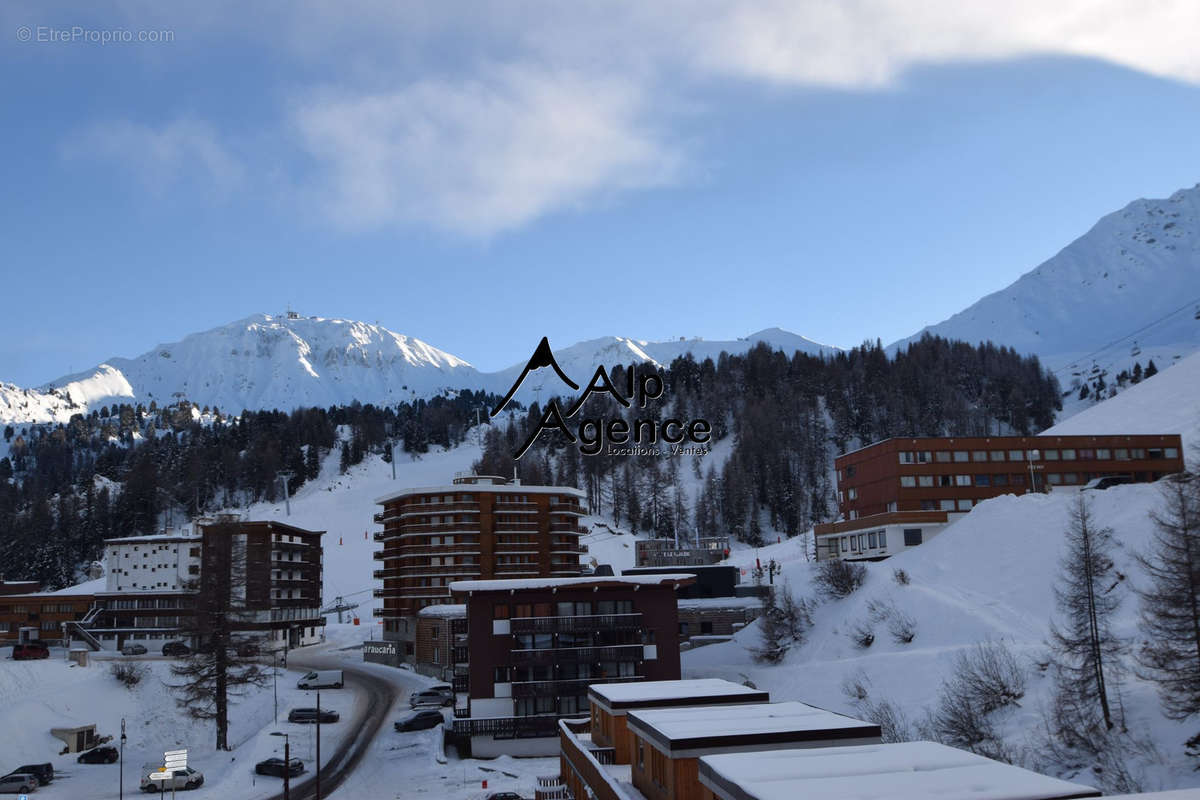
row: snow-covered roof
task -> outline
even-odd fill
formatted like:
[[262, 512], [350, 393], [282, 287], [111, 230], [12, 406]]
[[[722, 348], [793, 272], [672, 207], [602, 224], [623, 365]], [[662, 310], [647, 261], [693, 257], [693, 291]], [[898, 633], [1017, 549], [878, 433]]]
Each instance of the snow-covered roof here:
[[432, 493], [452, 494], [485, 492], [503, 494], [566, 494], [582, 499], [587, 495], [581, 490], [573, 487], [514, 484], [505, 485], [487, 484], [458, 484], [407, 488], [378, 497], [373, 502], [377, 504], [383, 504], [399, 498], [415, 494]]
[[700, 706], [631, 710], [627, 716], [627, 724], [661, 749], [676, 756], [697, 751], [719, 752], [718, 747], [793, 746], [817, 742], [834, 743], [840, 740], [857, 740], [856, 744], [863, 744], [863, 739], [879, 739], [880, 726], [795, 701], [777, 703], [760, 703], [749, 705]]
[[42, 595], [93, 595], [99, 592], [103, 592], [106, 587], [106, 577], [95, 578], [82, 583], [56, 590], [39, 592], [35, 594]]
[[173, 534], [158, 534], [139, 536], [104, 539], [105, 545], [116, 544], [157, 543], [188, 542], [199, 542], [203, 538], [197, 534], [171, 533]]
[[699, 780], [721, 800], [793, 800], [798, 797], [819, 797], [825, 800], [921, 800], [934, 797], [979, 800], [1041, 800], [1100, 796], [1093, 788], [1053, 778], [930, 741], [887, 744], [705, 755], [699, 761]]
[[658, 574], [643, 576], [601, 576], [554, 578], [504, 579], [455, 581], [448, 586], [452, 592], [501, 591], [573, 587], [625, 585], [656, 585], [694, 582], [696, 576], [689, 574]]
[[762, 606], [763, 602], [762, 598], [750, 596], [737, 597], [689, 598], [680, 598], [677, 606], [681, 609], [687, 608], [689, 609], [758, 608]]
[[730, 699], [743, 703], [769, 700], [769, 693], [722, 679], [706, 678], [697, 679], [594, 684], [589, 687], [589, 695], [610, 710], [635, 706], [646, 707], [712, 703]]
[[440, 604], [427, 606], [419, 610], [418, 617], [446, 618], [464, 618], [466, 615], [466, 606], [463, 604]]

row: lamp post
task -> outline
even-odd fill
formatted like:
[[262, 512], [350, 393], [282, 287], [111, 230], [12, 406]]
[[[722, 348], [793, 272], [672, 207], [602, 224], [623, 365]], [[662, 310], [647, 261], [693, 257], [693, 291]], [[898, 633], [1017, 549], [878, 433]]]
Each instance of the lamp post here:
[[320, 738], [321, 713], [320, 696], [320, 690], [318, 689], [316, 695], [317, 708], [316, 723], [316, 764], [315, 787], [315, 800], [320, 800], [321, 794], [320, 785], [321, 767]]
[[273, 732], [269, 735], [276, 736], [281, 736], [285, 739], [284, 766], [284, 800], [290, 800], [290, 745], [287, 733], [279, 732]]
[[1033, 461], [1040, 458], [1040, 453], [1037, 449], [1027, 450], [1027, 460], [1030, 476], [1030, 492], [1037, 492], [1035, 476], [1035, 469], [1043, 469], [1042, 465], [1034, 466]]
[[119, 775], [119, 799], [123, 800], [123, 750], [126, 739], [126, 722], [123, 717], [121, 721]]
[[274, 649], [272, 650], [273, 662], [273, 669], [272, 673], [273, 677], [273, 690], [274, 712], [274, 723], [277, 724], [278, 710], [277, 685], [278, 659], [278, 651]]

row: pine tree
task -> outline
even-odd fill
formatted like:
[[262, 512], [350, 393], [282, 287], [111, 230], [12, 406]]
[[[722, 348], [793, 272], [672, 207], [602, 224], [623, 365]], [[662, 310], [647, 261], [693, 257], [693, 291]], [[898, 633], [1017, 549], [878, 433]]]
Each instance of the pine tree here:
[[1152, 359], [1148, 363], [1143, 375], [1143, 379], [1147, 379], [1157, 374], [1158, 370]]
[[[1157, 683], [1160, 700], [1165, 714], [1171, 719], [1182, 720], [1200, 713], [1200, 477], [1183, 472], [1162, 482], [1165, 507], [1162, 513], [1151, 514], [1155, 528], [1149, 552], [1138, 557], [1149, 578], [1149, 587], [1139, 592], [1141, 617], [1147, 641], [1138, 654], [1138, 662], [1143, 676]], [[1189, 742], [1189, 747], [1200, 746], [1200, 733]]]
[[759, 619], [759, 627], [761, 642], [758, 648], [752, 652], [757, 661], [767, 663], [777, 663], [782, 660], [790, 644], [785, 639], [786, 635], [780, 607], [777, 603], [773, 587], [764, 597], [763, 609]]
[[1119, 671], [1122, 642], [1111, 632], [1110, 619], [1122, 599], [1117, 591], [1121, 578], [1116, 574], [1110, 553], [1113, 545], [1111, 529], [1096, 524], [1085, 496], [1080, 493], [1071, 512], [1066, 538], [1066, 552], [1060, 564], [1060, 576], [1054, 592], [1061, 620], [1050, 623], [1051, 644], [1056, 656], [1056, 705], [1059, 709], [1060, 732], [1066, 739], [1078, 732], [1070, 728], [1090, 724], [1097, 704], [1106, 730], [1114, 728], [1114, 715], [1109, 696]]

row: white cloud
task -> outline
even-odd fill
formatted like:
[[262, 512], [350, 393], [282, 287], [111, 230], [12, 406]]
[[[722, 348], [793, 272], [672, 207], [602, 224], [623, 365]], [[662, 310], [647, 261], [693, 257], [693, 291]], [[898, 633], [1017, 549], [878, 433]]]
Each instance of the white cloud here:
[[107, 121], [93, 124], [71, 136], [62, 146], [63, 157], [74, 159], [92, 158], [109, 160], [130, 171], [150, 190], [160, 194], [179, 181], [198, 177], [206, 185], [226, 192], [241, 183], [245, 171], [239, 160], [228, 151], [214, 127], [202, 121], [179, 119], [157, 128], [124, 120]]
[[576, 207], [611, 192], [662, 185], [676, 176], [681, 159], [647, 120], [648, 108], [636, 85], [573, 73], [503, 66], [463, 81], [423, 80], [394, 91], [367, 93], [323, 93], [296, 107], [292, 118], [303, 147], [319, 164], [321, 205], [341, 224], [353, 228], [415, 222], [474, 236], [485, 236], [517, 227], [561, 208]]

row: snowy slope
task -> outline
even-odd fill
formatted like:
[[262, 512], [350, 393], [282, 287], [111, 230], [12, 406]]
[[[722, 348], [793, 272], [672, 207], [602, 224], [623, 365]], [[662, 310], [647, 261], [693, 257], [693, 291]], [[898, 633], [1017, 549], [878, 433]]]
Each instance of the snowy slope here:
[[1143, 363], [1152, 356], [1160, 366], [1200, 347], [1200, 320], [1195, 318], [1200, 300], [1200, 185], [1177, 192], [1167, 199], [1140, 199], [1101, 219], [1092, 229], [1005, 289], [987, 296], [946, 320], [892, 345], [897, 348], [927, 333], [974, 343], [989, 340], [1037, 355], [1055, 370], [1077, 362], [1077, 368], [1088, 369], [1094, 359], [1102, 367], [1115, 367], [1114, 372], [1132, 364], [1135, 341]]
[[[748, 650], [759, 642], [757, 625], [738, 634], [733, 642], [699, 648], [683, 654], [684, 677], [750, 678], [760, 688], [771, 691], [773, 700], [795, 699], [851, 714], [855, 709], [841, 689], [845, 679], [866, 677], [874, 700], [886, 699], [898, 705], [913, 721], [936, 702], [941, 681], [949, 675], [956, 654], [982, 641], [1006, 641], [1027, 667], [1028, 689], [1020, 707], [1003, 717], [1002, 729], [1014, 745], [1021, 746], [1038, 731], [1040, 704], [1047, 699], [1051, 681], [1033, 665], [1044, 652], [1049, 623], [1055, 612], [1053, 586], [1074, 491], [1061, 491], [1048, 495], [1004, 496], [983, 502], [928, 543], [883, 562], [866, 564], [869, 574], [864, 586], [849, 598], [825, 603], [817, 609], [808, 641], [789, 652], [781, 666], [755, 664]], [[1162, 753], [1163, 763], [1140, 763], [1149, 787], [1200, 786], [1200, 778], [1183, 752], [1183, 744], [1195, 731], [1195, 724], [1176, 723], [1163, 718], [1152, 686], [1130, 674], [1121, 692], [1132, 731], [1152, 737]], [[1158, 486], [1142, 484], [1089, 493], [1096, 518], [1114, 529], [1119, 546], [1115, 554], [1117, 569], [1136, 587], [1146, 580], [1133, 555], [1146, 550], [1152, 528], [1149, 513], [1160, 506]], [[783, 564], [782, 578], [798, 597], [812, 596], [813, 565], [805, 561], [797, 539], [735, 555], [732, 561], [746, 568], [773, 558]], [[917, 621], [917, 635], [911, 644], [896, 643], [883, 623], [873, 623], [877, 639], [867, 650], [859, 649], [848, 636], [852, 625], [871, 619], [870, 601], [891, 604]], [[1136, 599], [1128, 588], [1122, 588], [1123, 601], [1116, 618], [1116, 632], [1134, 642], [1138, 637]], [[892, 577], [898, 567], [910, 574], [911, 584], [902, 587]]]
[[1200, 445], [1200, 353], [1196, 353], [1112, 398], [1084, 410], [1044, 431], [1042, 435], [1173, 433], [1182, 434], [1185, 447], [1184, 454], [1191, 466], [1195, 467], [1196, 447]]

